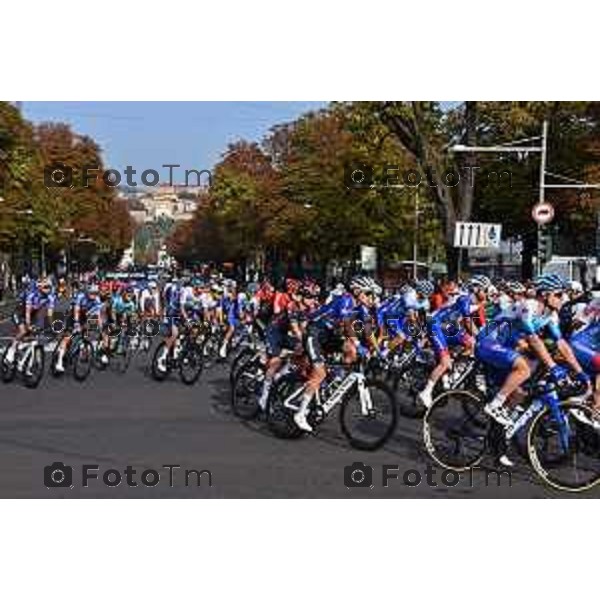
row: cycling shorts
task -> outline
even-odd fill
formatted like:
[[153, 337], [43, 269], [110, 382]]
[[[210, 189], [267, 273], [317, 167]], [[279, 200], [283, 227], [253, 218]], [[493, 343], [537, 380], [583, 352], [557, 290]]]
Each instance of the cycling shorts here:
[[512, 348], [504, 346], [494, 339], [489, 338], [483, 340], [476, 345], [475, 352], [476, 358], [486, 365], [501, 371], [510, 371], [517, 359], [521, 357], [521, 354]]

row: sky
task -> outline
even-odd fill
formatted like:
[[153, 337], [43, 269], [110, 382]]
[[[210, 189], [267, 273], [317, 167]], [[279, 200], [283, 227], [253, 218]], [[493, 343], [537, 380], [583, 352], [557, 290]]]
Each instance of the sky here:
[[301, 102], [21, 102], [24, 117], [35, 123], [51, 121], [68, 123], [76, 133], [89, 135], [101, 146], [106, 167], [115, 168], [122, 172], [127, 166], [132, 166], [139, 174], [146, 169], [156, 169], [161, 175], [161, 180], [167, 180], [169, 170], [160, 166], [164, 164], [180, 164], [181, 168], [173, 170], [175, 183], [183, 183], [184, 169], [211, 170], [229, 144], [240, 139], [260, 142], [273, 125], [291, 121], [306, 112], [324, 107], [328, 102]]

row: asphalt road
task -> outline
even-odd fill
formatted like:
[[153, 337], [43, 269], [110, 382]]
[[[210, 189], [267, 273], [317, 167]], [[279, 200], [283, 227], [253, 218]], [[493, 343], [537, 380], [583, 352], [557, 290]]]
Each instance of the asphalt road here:
[[[353, 450], [340, 432], [336, 415], [332, 415], [316, 434], [296, 440], [275, 439], [262, 422], [242, 423], [230, 412], [226, 366], [218, 365], [204, 372], [200, 381], [193, 387], [183, 386], [175, 376], [160, 384], [149, 378], [146, 357], [142, 355], [126, 374], [93, 371], [89, 379], [81, 385], [70, 378], [55, 380], [47, 374], [37, 390], [28, 390], [18, 383], [0, 386], [0, 498], [50, 498], [63, 497], [126, 498], [151, 497], [175, 498], [212, 497], [239, 498], [355, 498], [359, 497], [500, 498], [559, 497], [539, 482], [526, 463], [519, 463], [512, 473], [512, 484], [505, 475], [498, 486], [495, 475], [487, 481], [484, 470], [464, 475], [456, 485], [445, 485], [439, 468], [427, 475], [426, 468], [434, 469], [422, 446], [419, 422], [400, 418], [398, 430], [385, 447], [374, 453]], [[373, 468], [372, 487], [348, 489], [344, 484], [344, 468], [359, 460]], [[72, 468], [72, 487], [46, 488], [43, 468], [58, 461]], [[399, 480], [390, 480], [387, 488], [382, 485], [382, 465], [398, 465]], [[120, 472], [121, 484], [110, 487], [103, 482], [103, 474], [111, 468]], [[411, 487], [402, 482], [405, 471], [418, 470], [422, 482]], [[92, 477], [83, 487], [83, 465], [98, 465], [87, 469]], [[144, 485], [140, 478], [147, 469], [146, 483], [155, 483], [155, 470], [160, 478], [156, 486]], [[206, 471], [199, 476], [191, 472], [186, 486], [185, 470]], [[600, 487], [581, 497], [600, 497]], [[0, 324], [0, 336], [8, 334], [8, 323]], [[108, 473], [108, 482], [116, 482], [117, 473]], [[410, 472], [408, 481], [415, 482], [418, 475]]]

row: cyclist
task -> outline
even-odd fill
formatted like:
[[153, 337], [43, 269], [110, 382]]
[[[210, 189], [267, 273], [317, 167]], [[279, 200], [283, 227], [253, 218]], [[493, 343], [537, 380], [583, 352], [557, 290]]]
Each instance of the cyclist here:
[[229, 343], [233, 336], [236, 328], [240, 321], [239, 308], [237, 294], [237, 283], [231, 279], [226, 279], [223, 283], [223, 294], [220, 303], [220, 314], [221, 322], [226, 326], [222, 343], [219, 352], [220, 358], [225, 359], [227, 356]]
[[163, 291], [164, 295], [164, 303], [165, 309], [164, 324], [167, 330], [167, 334], [165, 337], [165, 348], [161, 355], [158, 357], [157, 366], [160, 371], [167, 371], [167, 358], [169, 354], [173, 349], [179, 333], [179, 325], [181, 317], [181, 299], [182, 287], [181, 283], [177, 278], [173, 277], [165, 286]]
[[55, 308], [57, 299], [50, 282], [49, 278], [42, 278], [37, 284], [34, 282], [28, 284], [28, 290], [23, 293], [19, 304], [12, 318], [17, 330], [15, 338], [9, 347], [5, 356], [5, 360], [11, 365], [14, 360], [18, 343], [32, 332], [32, 324], [35, 323], [39, 324], [43, 322], [44, 317], [51, 319]]
[[485, 407], [485, 412], [502, 425], [507, 426], [511, 424], [510, 410], [522, 399], [515, 392], [528, 380], [533, 371], [526, 354], [531, 353], [547, 367], [553, 380], [559, 384], [566, 375], [565, 369], [557, 364], [544, 344], [544, 335], [555, 341], [558, 349], [570, 367], [575, 371], [577, 379], [589, 388], [589, 378], [583, 371], [570, 346], [563, 338], [558, 321], [558, 312], [566, 284], [559, 276], [551, 274], [538, 277], [534, 283], [537, 298], [533, 301], [527, 300], [515, 306], [514, 311], [507, 311], [489, 327], [481, 331], [477, 339], [476, 357], [494, 370], [503, 374], [503, 383], [494, 398]]
[[[87, 290], [78, 291], [71, 302], [71, 316], [73, 324], [73, 333], [80, 333], [87, 323], [89, 317], [94, 316], [98, 318], [100, 328], [103, 329], [103, 310], [104, 304], [99, 295], [99, 286], [94, 283], [89, 286]], [[61, 341], [58, 351], [55, 369], [58, 373], [64, 373], [64, 357], [69, 348], [72, 336], [65, 336]], [[103, 353], [102, 359], [107, 359]]]
[[312, 428], [307, 420], [310, 403], [327, 374], [322, 348], [325, 346], [343, 350], [344, 362], [349, 365], [356, 360], [359, 348], [363, 349], [359, 338], [365, 339], [370, 348], [378, 348], [370, 312], [374, 304], [376, 293], [381, 293], [381, 288], [370, 277], [356, 276], [349, 285], [351, 293], [345, 292], [339, 295], [335, 295], [331, 301], [325, 304], [308, 316], [306, 342], [306, 349], [311, 368], [299, 409], [294, 415], [294, 420], [297, 426], [304, 431], [311, 432]]
[[438, 381], [450, 370], [452, 363], [449, 351], [450, 347], [461, 347], [468, 352], [472, 352], [475, 342], [474, 335], [478, 326], [482, 327], [485, 323], [485, 311], [486, 293], [491, 283], [488, 277], [484, 275], [474, 275], [468, 283], [468, 291], [455, 296], [455, 287], [448, 283], [442, 289], [447, 300], [445, 304], [431, 315], [428, 325], [428, 337], [437, 358], [437, 363], [430, 374], [425, 387], [417, 396], [426, 407], [431, 406], [433, 390]]
[[260, 410], [265, 410], [268, 396], [275, 376], [282, 364], [281, 355], [282, 351], [286, 346], [298, 352], [302, 350], [303, 334], [300, 324], [300, 314], [302, 310], [303, 291], [301, 281], [291, 278], [286, 280], [286, 293], [276, 292], [272, 317], [266, 330], [266, 339], [267, 361], [264, 385], [259, 401]]

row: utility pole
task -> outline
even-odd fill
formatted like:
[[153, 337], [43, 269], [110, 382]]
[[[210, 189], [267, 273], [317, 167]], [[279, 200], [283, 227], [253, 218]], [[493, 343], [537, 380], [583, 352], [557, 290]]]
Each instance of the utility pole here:
[[[540, 183], [538, 204], [544, 203], [545, 199], [545, 180], [546, 166], [547, 138], [548, 124], [545, 120], [542, 127], [541, 146], [540, 175]], [[542, 237], [545, 233], [541, 225], [537, 224], [537, 254], [536, 267], [537, 275], [541, 275], [543, 266], [542, 247]]]
[[413, 280], [417, 281], [418, 275], [417, 263], [418, 257], [418, 246], [419, 240], [418, 236], [419, 222], [419, 195], [418, 188], [416, 188], [415, 193], [415, 212], [414, 216], [415, 220], [414, 228], [413, 243]]

